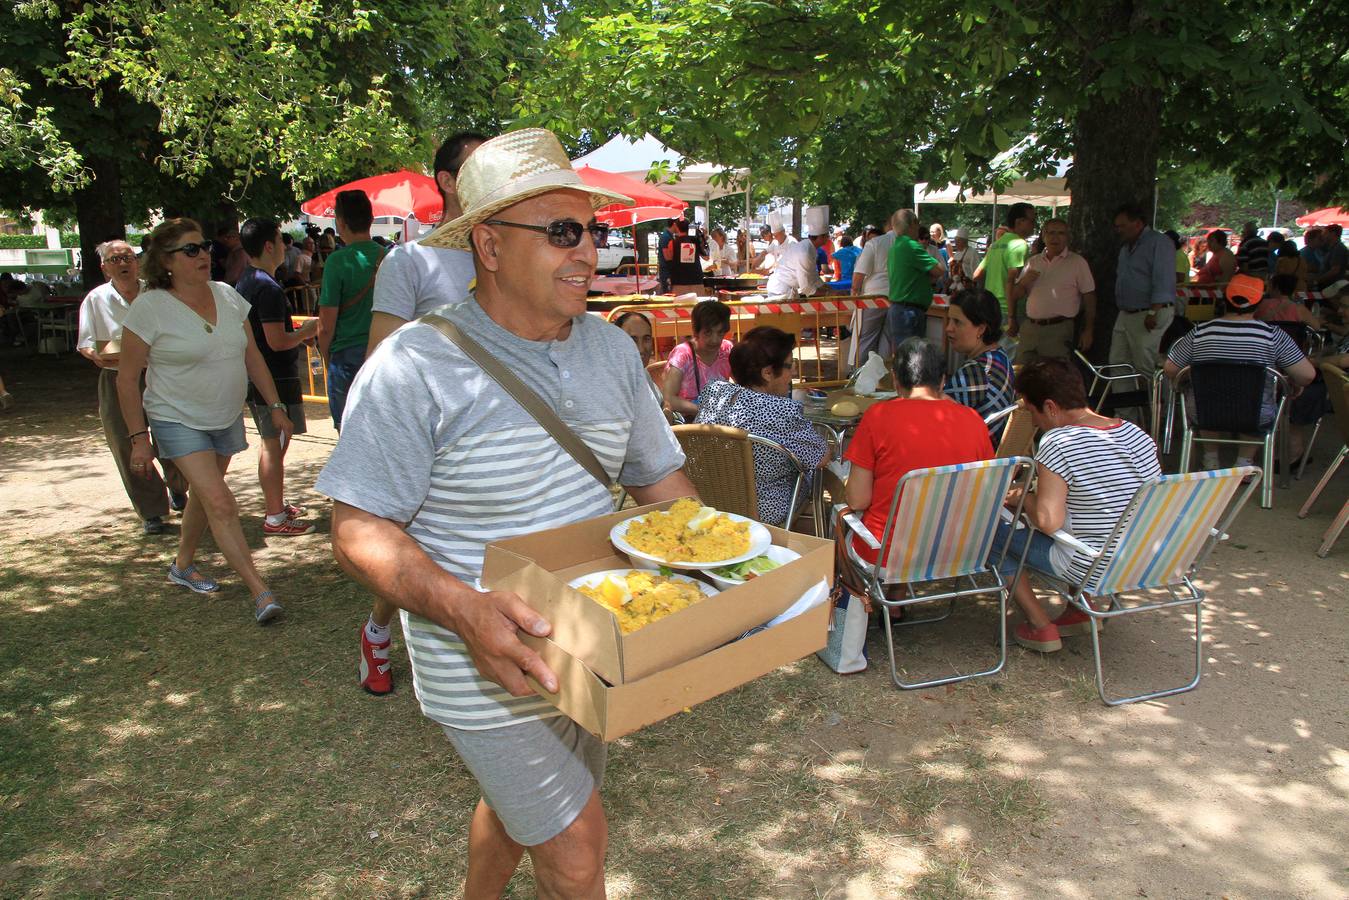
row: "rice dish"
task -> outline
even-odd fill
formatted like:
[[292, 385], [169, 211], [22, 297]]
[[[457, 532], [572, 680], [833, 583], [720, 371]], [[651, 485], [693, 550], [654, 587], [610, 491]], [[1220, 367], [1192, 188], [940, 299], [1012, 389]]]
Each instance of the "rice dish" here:
[[631, 570], [624, 576], [608, 575], [595, 586], [580, 586], [578, 590], [611, 611], [617, 619], [622, 634], [629, 634], [653, 622], [696, 603], [704, 596], [697, 586], [687, 581], [675, 579], [649, 571]]
[[730, 559], [747, 553], [750, 548], [749, 522], [735, 521], [711, 508], [702, 506], [690, 499], [682, 499], [675, 502], [667, 512], [657, 511], [636, 519], [629, 524], [625, 538], [630, 545], [641, 552], [669, 562], [712, 562]]

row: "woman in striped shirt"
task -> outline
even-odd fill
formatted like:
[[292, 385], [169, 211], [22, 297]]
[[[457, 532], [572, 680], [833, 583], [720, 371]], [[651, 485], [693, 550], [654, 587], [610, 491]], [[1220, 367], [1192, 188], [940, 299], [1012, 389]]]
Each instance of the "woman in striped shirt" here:
[[[1162, 475], [1155, 444], [1150, 436], [1129, 421], [1101, 416], [1089, 409], [1084, 386], [1077, 368], [1070, 361], [1050, 358], [1031, 363], [1019, 372], [1016, 386], [1037, 427], [1044, 431], [1035, 458], [1037, 469], [1037, 490], [1025, 498], [1024, 511], [1034, 530], [1000, 525], [995, 548], [1012, 541], [1001, 568], [1005, 577], [1012, 576], [1027, 540], [1031, 541], [1026, 557], [1026, 567], [1060, 579], [1077, 581], [1085, 577], [1093, 561], [1083, 553], [1056, 542], [1049, 536], [1062, 528], [1093, 549], [1101, 549], [1139, 486]], [[1061, 650], [1061, 636], [1088, 632], [1088, 616], [1071, 606], [1053, 620], [1023, 574], [1013, 586], [1013, 596], [1027, 620], [1014, 628], [1014, 637], [1019, 645], [1042, 652]], [[1007, 505], [1015, 510], [1018, 497], [1015, 491], [1007, 499]]]

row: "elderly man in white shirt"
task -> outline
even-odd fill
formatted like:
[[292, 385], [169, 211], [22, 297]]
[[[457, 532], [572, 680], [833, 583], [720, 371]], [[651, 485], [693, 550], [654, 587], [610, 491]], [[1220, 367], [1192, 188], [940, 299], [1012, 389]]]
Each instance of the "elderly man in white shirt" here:
[[812, 296], [822, 291], [824, 286], [818, 267], [818, 249], [828, 241], [828, 207], [809, 207], [806, 211], [807, 232], [809, 236], [787, 246], [767, 282], [766, 293], [770, 299], [789, 299]]
[[[77, 351], [101, 369], [98, 386], [99, 415], [108, 447], [112, 453], [125, 490], [147, 534], [162, 534], [165, 530], [164, 518], [171, 508], [181, 510], [186, 505], [185, 484], [171, 461], [160, 460], [166, 474], [163, 480], [153, 467], [140, 474], [133, 473], [130, 465], [131, 445], [116, 388], [123, 320], [141, 289], [138, 258], [132, 248], [125, 240], [111, 240], [97, 246], [103, 273], [109, 280], [89, 292], [80, 306]], [[165, 478], [176, 487], [166, 497]]]
[[[890, 249], [897, 237], [892, 220], [886, 223], [885, 233], [867, 240], [854, 268], [851, 293], [855, 296], [879, 296], [889, 298], [888, 258]], [[887, 358], [892, 350], [885, 328], [887, 310], [883, 307], [878, 309], [860, 309], [854, 311], [850, 324], [853, 336], [847, 359], [849, 369], [860, 368], [866, 361], [870, 352], [875, 351]]]

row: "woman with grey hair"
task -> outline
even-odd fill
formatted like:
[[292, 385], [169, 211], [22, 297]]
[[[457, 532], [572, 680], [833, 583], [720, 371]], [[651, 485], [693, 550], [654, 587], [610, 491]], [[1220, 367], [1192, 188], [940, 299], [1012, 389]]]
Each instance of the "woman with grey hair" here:
[[[846, 487], [847, 504], [854, 510], [863, 511], [863, 522], [875, 536], [883, 534], [897, 485], [904, 475], [915, 469], [971, 462], [993, 458], [994, 452], [986, 426], [977, 412], [944, 396], [944, 359], [941, 350], [923, 338], [911, 337], [901, 342], [891, 362], [897, 399], [872, 404], [864, 414], [844, 457], [852, 464]], [[864, 559], [874, 562], [877, 552], [855, 541], [854, 546]]]

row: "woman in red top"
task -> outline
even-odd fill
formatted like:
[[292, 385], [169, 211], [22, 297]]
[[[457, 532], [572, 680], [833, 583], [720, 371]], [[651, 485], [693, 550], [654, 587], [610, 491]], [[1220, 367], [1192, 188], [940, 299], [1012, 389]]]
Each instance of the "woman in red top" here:
[[[900, 397], [873, 405], [865, 413], [844, 457], [852, 464], [846, 487], [847, 503], [852, 509], [863, 512], [862, 521], [878, 540], [883, 534], [898, 481], [914, 469], [973, 462], [993, 458], [994, 451], [987, 428], [977, 412], [944, 396], [944, 360], [939, 349], [924, 339], [912, 336], [901, 343], [892, 360], [895, 389]], [[876, 552], [854, 540], [858, 553], [870, 562], [876, 560]]]

